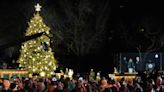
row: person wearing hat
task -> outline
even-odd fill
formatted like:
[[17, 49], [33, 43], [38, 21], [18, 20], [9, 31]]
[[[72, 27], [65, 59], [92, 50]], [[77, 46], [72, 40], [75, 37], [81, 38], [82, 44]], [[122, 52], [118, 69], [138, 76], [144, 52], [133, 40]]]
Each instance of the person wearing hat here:
[[49, 79], [48, 92], [55, 92], [55, 91], [57, 88], [57, 80], [54, 76], [52, 79]]

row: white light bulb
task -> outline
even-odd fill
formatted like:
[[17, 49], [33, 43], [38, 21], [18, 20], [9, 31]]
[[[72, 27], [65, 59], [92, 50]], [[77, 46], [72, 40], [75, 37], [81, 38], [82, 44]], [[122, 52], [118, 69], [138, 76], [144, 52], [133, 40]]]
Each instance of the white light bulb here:
[[34, 61], [35, 61], [35, 58], [31, 59]]
[[49, 73], [52, 75], [55, 73], [51, 72]]
[[158, 54], [155, 54], [155, 58], [158, 58]]
[[40, 76], [44, 77], [45, 76], [45, 72], [41, 72], [40, 75]]

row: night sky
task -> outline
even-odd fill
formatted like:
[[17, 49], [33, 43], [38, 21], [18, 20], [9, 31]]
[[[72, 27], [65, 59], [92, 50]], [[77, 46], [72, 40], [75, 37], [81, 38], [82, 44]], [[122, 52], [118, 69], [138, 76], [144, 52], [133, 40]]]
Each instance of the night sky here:
[[[132, 2], [131, 0], [97, 0], [93, 1], [81, 0], [69, 0], [69, 2], [66, 0], [38, 0], [38, 2], [42, 5], [42, 9], [41, 14], [44, 19], [46, 24], [50, 27], [52, 32], [55, 36], [53, 38], [54, 43], [52, 45], [53, 50], [54, 48], [56, 58], [58, 59], [62, 67], [68, 67], [75, 68], [79, 71], [87, 71], [91, 68], [98, 70], [106, 71], [111, 72], [113, 71], [114, 62], [116, 54], [122, 52], [136, 52], [139, 50], [136, 48], [140, 48], [141, 52], [154, 51], [163, 51], [163, 24], [163, 12], [161, 3], [151, 2], [145, 2], [141, 0], [137, 0]], [[24, 33], [28, 26], [27, 22], [30, 20], [33, 15], [34, 11], [34, 6], [37, 2], [37, 0], [16, 0], [17, 1], [2, 0], [4, 1], [0, 1], [0, 62], [10, 62], [14, 59], [17, 59], [19, 55], [19, 51], [22, 41], [26, 40]], [[78, 45], [81, 51], [77, 52], [67, 51], [67, 47], [65, 44], [70, 42], [69, 37], [66, 32], [71, 30], [75, 30], [74, 27], [77, 27], [81, 36], [78, 38], [85, 36], [84, 42], [85, 46]], [[63, 33], [63, 40], [58, 38], [59, 30]], [[74, 21], [80, 24], [80, 26], [74, 25]], [[88, 39], [93, 39], [93, 41], [89, 42], [88, 43]], [[82, 42], [82, 40], [78, 40], [78, 42]], [[88, 46], [89, 50], [85, 50]], [[81, 18], [80, 13], [82, 16]]]

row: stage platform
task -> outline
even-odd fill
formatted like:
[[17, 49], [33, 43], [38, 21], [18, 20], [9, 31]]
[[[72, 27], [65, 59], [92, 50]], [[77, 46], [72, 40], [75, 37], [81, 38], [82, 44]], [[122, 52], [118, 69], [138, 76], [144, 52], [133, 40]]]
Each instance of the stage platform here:
[[119, 80], [123, 78], [128, 79], [135, 79], [137, 77], [138, 73], [137, 72], [131, 73], [125, 72], [127, 73], [122, 74], [118, 73], [113, 74], [109, 74], [109, 77], [111, 77], [117, 80]]
[[24, 70], [10, 69], [0, 69], [0, 78], [7, 78], [8, 79], [12, 77], [16, 78], [17, 77], [24, 77], [28, 76], [28, 71]]

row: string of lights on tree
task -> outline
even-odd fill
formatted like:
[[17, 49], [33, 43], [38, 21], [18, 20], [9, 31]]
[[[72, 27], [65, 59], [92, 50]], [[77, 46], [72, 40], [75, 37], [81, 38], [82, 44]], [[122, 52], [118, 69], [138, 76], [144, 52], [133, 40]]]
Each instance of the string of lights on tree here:
[[49, 36], [51, 35], [50, 32], [50, 28], [43, 22], [43, 18], [41, 17], [39, 13], [41, 9], [41, 7], [38, 3], [35, 7], [36, 13], [34, 13], [34, 17], [32, 17], [32, 18], [28, 24], [29, 26], [26, 31], [25, 36], [29, 36], [40, 33], [43, 33], [43, 35], [34, 39], [28, 41], [23, 43], [23, 44], [20, 51], [20, 56], [18, 60], [19, 64], [20, 62], [20, 67], [26, 69], [29, 73], [33, 74], [36, 73], [41, 75], [39, 76], [49, 77], [54, 74], [54, 72], [58, 66], [56, 59], [54, 57], [54, 53], [53, 53], [51, 48], [50, 47], [50, 40]]

